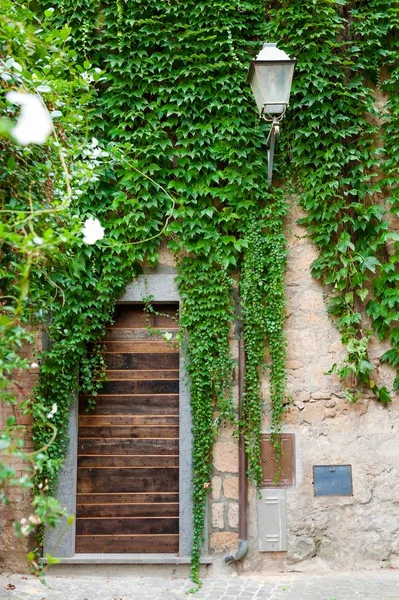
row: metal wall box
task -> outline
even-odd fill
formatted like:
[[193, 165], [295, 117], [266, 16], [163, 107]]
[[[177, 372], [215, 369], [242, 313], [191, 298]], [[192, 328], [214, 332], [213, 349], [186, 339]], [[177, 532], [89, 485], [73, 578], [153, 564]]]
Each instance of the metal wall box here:
[[352, 469], [351, 465], [331, 465], [327, 466], [313, 466], [314, 492], [315, 496], [349, 496], [353, 495], [352, 476]]
[[289, 487], [295, 485], [295, 434], [288, 433], [281, 435], [282, 439], [282, 455], [280, 459], [280, 471], [277, 484], [275, 483], [276, 479], [276, 471], [275, 450], [272, 443], [270, 434], [263, 434], [260, 439], [261, 457], [261, 464], [263, 475], [262, 487], [269, 487], [278, 488]]
[[287, 551], [287, 534], [286, 511], [286, 490], [282, 489], [261, 489], [258, 501], [258, 518], [259, 552], [268, 552]]

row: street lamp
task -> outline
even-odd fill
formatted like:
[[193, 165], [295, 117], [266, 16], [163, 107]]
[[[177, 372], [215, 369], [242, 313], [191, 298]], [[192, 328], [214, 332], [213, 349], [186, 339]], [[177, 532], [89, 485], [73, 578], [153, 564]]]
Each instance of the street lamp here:
[[267, 141], [269, 145], [268, 154], [268, 183], [270, 188], [272, 181], [272, 175], [275, 139], [279, 132], [279, 124], [284, 116], [288, 104], [296, 60], [292, 60], [284, 51], [278, 49], [276, 43], [265, 43], [255, 60], [251, 61], [247, 80], [251, 86], [259, 112], [260, 117], [272, 124]]

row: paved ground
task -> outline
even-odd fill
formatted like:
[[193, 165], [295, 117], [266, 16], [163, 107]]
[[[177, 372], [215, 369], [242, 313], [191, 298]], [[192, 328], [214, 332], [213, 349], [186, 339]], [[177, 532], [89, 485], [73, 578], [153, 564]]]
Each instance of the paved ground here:
[[115, 577], [72, 575], [65, 576], [47, 575], [47, 585], [43, 585], [36, 578], [17, 575], [0, 575], [0, 600], [191, 600], [268, 600], [399, 600], [399, 571], [389, 571], [336, 574], [317, 576], [305, 574], [295, 575], [291, 574], [276, 576], [238, 576], [220, 579], [205, 578], [202, 589], [192, 596], [189, 591], [192, 586], [188, 579], [165, 577], [150, 578], [146, 577], [119, 576]]

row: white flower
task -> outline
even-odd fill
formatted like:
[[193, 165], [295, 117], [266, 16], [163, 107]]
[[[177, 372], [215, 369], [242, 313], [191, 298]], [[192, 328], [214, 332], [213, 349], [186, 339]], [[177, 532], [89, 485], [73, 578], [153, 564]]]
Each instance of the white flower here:
[[22, 535], [27, 536], [28, 536], [30, 530], [30, 526], [27, 524], [23, 525], [22, 524], [21, 531]]
[[97, 241], [103, 239], [104, 235], [104, 229], [101, 225], [98, 219], [89, 218], [84, 222], [84, 226], [82, 230], [84, 243], [89, 244], [93, 244]]
[[173, 334], [169, 332], [165, 332], [163, 335], [163, 337], [165, 341], [169, 341], [171, 340], [173, 336], [171, 335]]
[[34, 362], [29, 366], [34, 369], [39, 367], [38, 363]]
[[81, 75], [81, 76], [85, 81], [89, 82], [93, 82], [94, 80], [93, 76], [87, 72], [83, 72]]
[[57, 412], [58, 408], [56, 403], [55, 402], [52, 406], [51, 411], [47, 414], [47, 418], [49, 419], [52, 419], [56, 412]]
[[53, 130], [53, 125], [49, 113], [39, 95], [27, 94], [15, 91], [11, 91], [6, 94], [7, 99], [10, 103], [21, 105], [21, 110], [20, 115], [15, 126], [11, 131], [12, 135], [20, 144], [25, 145], [32, 143], [41, 144], [45, 143], [48, 137]]
[[102, 154], [102, 149], [97, 147], [98, 148], [94, 148], [91, 154], [91, 155], [93, 158], [97, 158], [101, 156]]

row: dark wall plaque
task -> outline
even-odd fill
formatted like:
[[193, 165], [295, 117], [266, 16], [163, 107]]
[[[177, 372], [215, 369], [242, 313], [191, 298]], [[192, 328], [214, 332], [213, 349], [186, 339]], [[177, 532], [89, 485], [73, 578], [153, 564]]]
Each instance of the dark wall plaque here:
[[276, 484], [276, 461], [275, 450], [272, 443], [270, 434], [263, 434], [260, 439], [261, 453], [261, 464], [263, 475], [262, 487], [289, 487], [295, 485], [295, 434], [281, 434], [282, 455], [280, 458], [280, 463], [279, 476]]
[[314, 492], [315, 496], [349, 496], [353, 495], [352, 478], [352, 469], [351, 465], [331, 465], [327, 466], [313, 466], [314, 488]]

